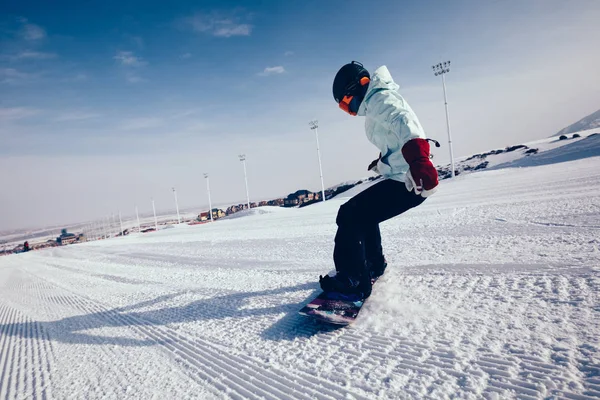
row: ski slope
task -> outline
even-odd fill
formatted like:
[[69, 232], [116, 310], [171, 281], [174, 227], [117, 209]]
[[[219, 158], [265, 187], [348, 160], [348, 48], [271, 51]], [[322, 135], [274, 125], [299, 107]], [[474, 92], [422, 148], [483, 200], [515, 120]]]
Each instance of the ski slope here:
[[586, 399], [600, 397], [600, 157], [595, 156], [564, 162], [478, 172], [442, 182], [439, 191], [421, 206], [382, 224], [383, 246], [390, 265], [354, 325], [344, 328], [321, 325], [296, 313], [318, 293], [317, 275], [331, 271], [336, 210], [346, 199], [340, 198], [300, 209], [263, 208], [248, 215], [195, 226], [178, 226], [167, 230], [4, 257], [0, 259], [0, 398], [173, 399], [279, 399], [518, 398], [522, 399], [555, 398]]

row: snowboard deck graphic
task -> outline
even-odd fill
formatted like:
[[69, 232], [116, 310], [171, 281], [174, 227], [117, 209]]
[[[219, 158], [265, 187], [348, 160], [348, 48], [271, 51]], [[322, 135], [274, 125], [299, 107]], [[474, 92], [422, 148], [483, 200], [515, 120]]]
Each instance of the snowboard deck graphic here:
[[[299, 314], [311, 317], [320, 321], [332, 324], [341, 325], [348, 325], [355, 321], [366, 299], [361, 298], [355, 295], [346, 295], [335, 292], [321, 292], [319, 295], [299, 311]], [[371, 282], [375, 283], [376, 279]]]

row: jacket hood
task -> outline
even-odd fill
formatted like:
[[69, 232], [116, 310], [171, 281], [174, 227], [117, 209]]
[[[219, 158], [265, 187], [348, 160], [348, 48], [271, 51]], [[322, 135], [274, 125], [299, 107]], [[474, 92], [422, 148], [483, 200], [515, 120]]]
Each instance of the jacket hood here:
[[364, 116], [366, 111], [366, 104], [369, 98], [375, 93], [382, 90], [391, 90], [395, 91], [399, 89], [399, 85], [395, 83], [387, 67], [385, 65], [376, 69], [371, 76], [369, 85], [363, 101], [362, 102], [357, 113], [360, 116]]

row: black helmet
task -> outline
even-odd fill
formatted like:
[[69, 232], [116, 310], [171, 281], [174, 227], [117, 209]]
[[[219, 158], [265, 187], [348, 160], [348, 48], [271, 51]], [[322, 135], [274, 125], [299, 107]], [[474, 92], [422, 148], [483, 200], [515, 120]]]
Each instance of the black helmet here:
[[340, 103], [344, 96], [348, 95], [355, 96], [359, 94], [362, 90], [360, 80], [364, 77], [370, 78], [369, 72], [365, 69], [361, 63], [354, 61], [345, 65], [339, 70], [334, 79], [333, 86], [333, 96], [337, 104]]

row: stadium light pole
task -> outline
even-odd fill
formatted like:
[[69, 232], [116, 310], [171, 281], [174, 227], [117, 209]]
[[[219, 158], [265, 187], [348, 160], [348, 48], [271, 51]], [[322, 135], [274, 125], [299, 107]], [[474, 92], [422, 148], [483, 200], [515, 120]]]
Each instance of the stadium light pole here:
[[450, 155], [451, 163], [451, 177], [455, 177], [455, 169], [452, 143], [450, 126], [448, 108], [445, 79], [445, 74], [450, 72], [450, 60], [445, 62], [436, 64], [432, 67], [435, 76], [441, 75], [442, 79], [444, 98], [445, 109], [448, 139]]
[[182, 223], [181, 222], [179, 210], [176, 190], [173, 186], [172, 190], [174, 195], [176, 207], [177, 214], [178, 220], [178, 224]]
[[322, 201], [326, 200], [325, 196], [325, 192], [323, 176], [321, 159], [319, 142], [318, 135], [318, 120], [313, 120], [309, 122], [310, 129], [315, 131], [316, 138], [317, 150], [319, 165], [320, 176], [322, 188]]
[[209, 214], [211, 222], [213, 222], [212, 207], [211, 197], [210, 192], [209, 177], [208, 173], [204, 173], [204, 178], [206, 179], [208, 196], [209, 204]]
[[238, 157], [243, 164], [244, 174], [245, 179], [245, 183], [247, 198], [247, 202], [248, 210], [250, 210], [250, 203], [248, 185], [247, 175], [246, 162], [246, 155], [244, 154], [240, 154]]
[[154, 217], [155, 226], [155, 230], [156, 232], [158, 231], [157, 220], [155, 207], [155, 203], [153, 198], [151, 198], [152, 205]]
[[138, 233], [141, 233], [141, 227], [139, 217], [138, 208], [136, 204], [135, 207], [136, 214], [138, 229]]

